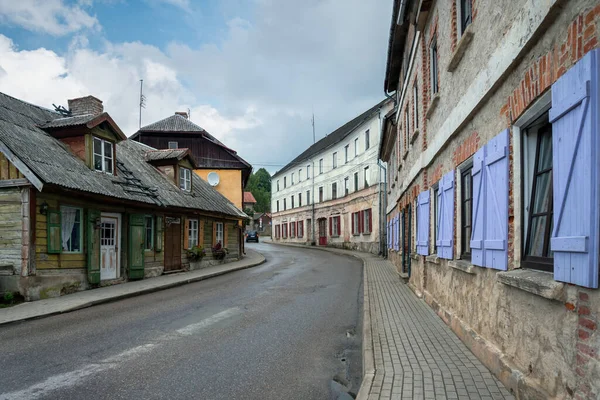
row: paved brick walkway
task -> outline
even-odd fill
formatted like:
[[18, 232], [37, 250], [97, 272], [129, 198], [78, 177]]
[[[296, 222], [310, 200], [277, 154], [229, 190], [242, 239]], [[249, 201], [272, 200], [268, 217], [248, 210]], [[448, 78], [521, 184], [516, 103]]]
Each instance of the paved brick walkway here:
[[509, 392], [470, 351], [450, 329], [423, 300], [419, 299], [400, 279], [393, 266], [388, 260], [361, 254], [367, 269], [368, 284], [375, 366], [375, 373], [368, 399], [514, 399]]

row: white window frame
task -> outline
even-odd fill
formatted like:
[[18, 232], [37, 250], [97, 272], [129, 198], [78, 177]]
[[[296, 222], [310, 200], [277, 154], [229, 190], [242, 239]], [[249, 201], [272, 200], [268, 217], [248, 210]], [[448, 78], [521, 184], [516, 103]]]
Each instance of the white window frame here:
[[299, 169], [298, 174], [298, 181], [301, 182], [302, 180], [302, 175], [301, 177], [302, 169]]
[[419, 129], [419, 121], [418, 102], [419, 98], [418, 97], [418, 83], [416, 79], [413, 88], [413, 110], [414, 122], [413, 120], [414, 125], [414, 129], [417, 130]]
[[333, 165], [333, 169], [337, 168], [337, 152], [334, 152], [332, 156]]
[[369, 173], [369, 168], [367, 165], [364, 169], [364, 188], [368, 188], [369, 184], [368, 180], [369, 181], [368, 177]]
[[371, 229], [369, 225], [369, 216], [372, 212], [371, 208], [363, 210], [363, 226], [364, 228], [362, 233], [365, 234], [369, 234], [371, 233]]
[[331, 222], [332, 224], [332, 237], [339, 237], [341, 233], [341, 219], [339, 215], [337, 216], [332, 216]]
[[310, 164], [306, 166], [307, 178], [308, 180], [310, 177]]
[[[528, 228], [528, 215], [523, 208], [528, 206], [524, 201], [524, 192], [521, 190], [527, 190], [531, 191], [531, 187], [526, 188], [523, 181], [525, 173], [534, 173], [525, 169], [525, 165], [520, 162], [513, 162], [513, 173], [514, 187], [518, 189], [513, 192], [515, 208], [514, 206], [514, 221], [524, 221], [523, 227], [514, 231], [514, 249], [513, 258], [516, 264], [520, 266], [523, 258], [526, 236]], [[512, 128], [513, 160], [524, 160], [522, 139], [524, 130], [536, 120], [551, 108], [552, 101], [551, 90], [548, 90], [523, 113], [514, 123]]]
[[349, 159], [349, 145], [346, 145], [345, 148], [345, 163], [348, 163]]
[[178, 146], [178, 142], [176, 141], [169, 141], [168, 144], [168, 149], [176, 149], [180, 148]]
[[[93, 137], [92, 151], [93, 155], [93, 162], [94, 170], [100, 172], [108, 174], [114, 174], [114, 162], [115, 150], [114, 143], [104, 139], [94, 136]], [[110, 157], [106, 156], [105, 151], [105, 144], [110, 144], [111, 152]], [[101, 153], [95, 153], [95, 143], [100, 141]], [[101, 169], [96, 169], [96, 158], [98, 155], [101, 159]], [[106, 167], [107, 163], [107, 160], [110, 160], [110, 171], [108, 171]]]
[[322, 174], [323, 172], [323, 161], [322, 157], [319, 161], [319, 174]]
[[188, 221], [188, 249], [192, 249], [194, 247], [198, 246], [198, 239], [199, 221], [196, 219], [191, 219], [189, 220]]
[[457, 29], [457, 38], [458, 40], [463, 36], [465, 32], [468, 28], [473, 22], [473, 14], [472, 1], [471, 4], [471, 16], [469, 24], [463, 29], [462, 24], [462, 0], [455, 0], [456, 2], [456, 7], [457, 13], [456, 17]]
[[369, 149], [370, 147], [370, 129], [367, 129], [365, 132], [365, 151]]
[[[431, 42], [429, 50], [430, 66], [430, 85], [433, 96], [439, 92], [439, 84], [438, 80], [439, 70], [439, 66], [437, 60], [438, 59], [437, 54], [439, 50], [437, 47], [437, 37], [434, 37]], [[435, 57], [433, 50], [435, 46]]]
[[354, 143], [354, 148], [355, 152], [354, 156], [357, 157], [359, 153], [358, 146], [358, 138], [355, 138]]
[[[79, 254], [83, 253], [83, 237], [84, 227], [83, 208], [76, 207], [70, 206], [60, 206], [61, 216], [61, 252], [71, 254]], [[64, 209], [71, 209], [79, 212], [79, 224], [80, 228], [79, 230], [80, 234], [79, 235], [79, 251], [66, 250], [63, 248], [62, 243], [63, 220], [62, 215]], [[72, 248], [72, 243], [71, 246]]]
[[[337, 182], [333, 182], [331, 185], [331, 199], [334, 200], [338, 198], [337, 187]], [[335, 192], [335, 196], [334, 198], [334, 194]]]
[[224, 224], [221, 222], [217, 222], [216, 225], [216, 230], [215, 228], [216, 234], [215, 243], [221, 243], [221, 247], [225, 247], [224, 240]]
[[181, 167], [179, 169], [179, 185], [180, 189], [186, 191], [190, 192], [191, 190], [191, 171], [189, 168]]
[[354, 212], [356, 213], [352, 213], [353, 222], [354, 228], [352, 234], [355, 235], [360, 235], [360, 213], [358, 212]]
[[291, 176], [291, 186], [294, 185], [294, 174], [292, 171]]

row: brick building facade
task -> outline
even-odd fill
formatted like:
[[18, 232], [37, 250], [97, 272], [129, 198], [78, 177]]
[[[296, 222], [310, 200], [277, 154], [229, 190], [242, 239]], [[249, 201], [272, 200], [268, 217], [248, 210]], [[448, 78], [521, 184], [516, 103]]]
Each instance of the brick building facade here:
[[600, 160], [598, 132], [599, 123], [600, 7], [595, 1], [477, 0], [447, 1], [395, 1], [384, 90], [396, 97], [396, 113], [385, 118], [379, 157], [388, 164], [387, 225], [389, 256], [417, 294], [421, 296], [518, 398], [598, 398], [600, 394], [600, 336], [597, 331], [600, 296], [598, 291]]

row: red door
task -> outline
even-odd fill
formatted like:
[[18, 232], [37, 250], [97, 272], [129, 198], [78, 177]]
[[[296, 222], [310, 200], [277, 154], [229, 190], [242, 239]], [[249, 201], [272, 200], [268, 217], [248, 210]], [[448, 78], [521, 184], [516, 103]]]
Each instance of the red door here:
[[322, 246], [326, 246], [327, 244], [327, 220], [324, 218], [318, 220], [319, 232], [319, 245]]

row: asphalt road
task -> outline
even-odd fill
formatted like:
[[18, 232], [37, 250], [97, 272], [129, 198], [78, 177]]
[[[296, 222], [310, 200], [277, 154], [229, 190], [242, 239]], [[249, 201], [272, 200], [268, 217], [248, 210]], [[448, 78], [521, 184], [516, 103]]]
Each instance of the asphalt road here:
[[345, 382], [351, 392], [357, 393], [361, 377], [362, 266], [358, 260], [321, 251], [252, 243], [247, 246], [262, 252], [268, 260], [263, 265], [180, 287], [44, 319], [25, 322], [0, 328], [0, 399], [336, 399], [340, 394], [331, 380]]

